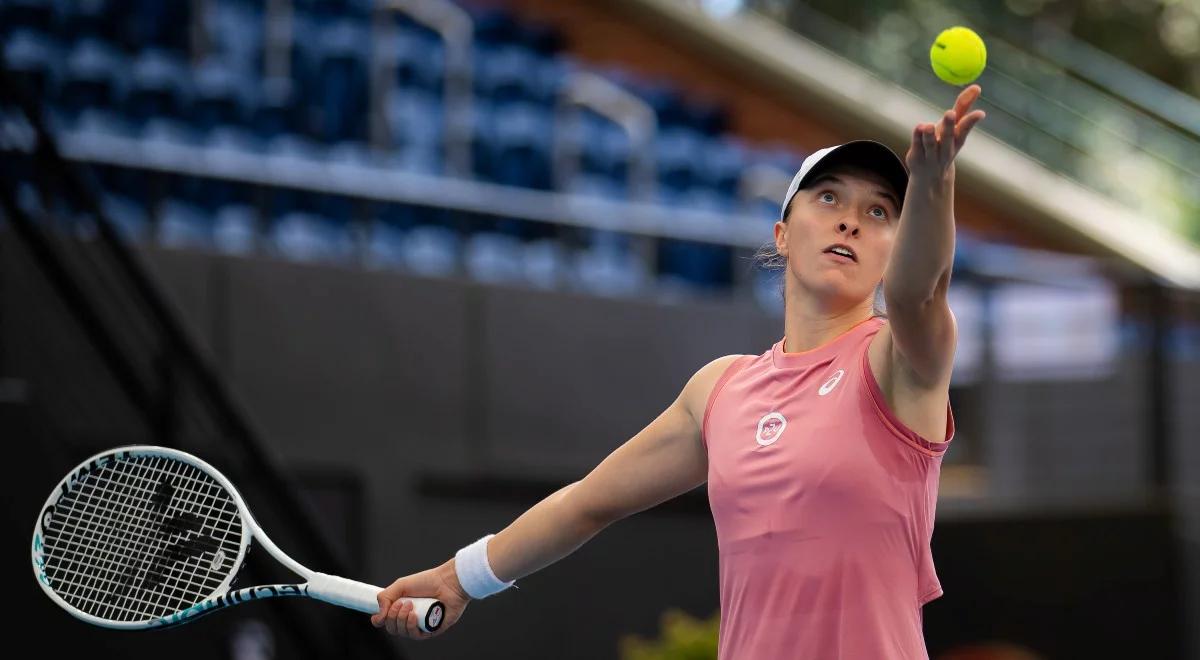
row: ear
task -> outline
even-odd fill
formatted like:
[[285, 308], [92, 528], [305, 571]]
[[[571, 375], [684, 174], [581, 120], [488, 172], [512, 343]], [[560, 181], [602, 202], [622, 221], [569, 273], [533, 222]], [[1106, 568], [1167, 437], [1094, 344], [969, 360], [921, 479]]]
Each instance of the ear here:
[[788, 224], [783, 221], [776, 221], [774, 228], [774, 233], [776, 249], [781, 256], [787, 257], [787, 236]]

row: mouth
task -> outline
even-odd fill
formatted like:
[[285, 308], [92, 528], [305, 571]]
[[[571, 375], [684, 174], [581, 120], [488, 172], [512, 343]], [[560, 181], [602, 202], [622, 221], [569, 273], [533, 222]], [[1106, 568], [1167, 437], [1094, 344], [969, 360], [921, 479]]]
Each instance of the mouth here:
[[857, 263], [857, 256], [853, 249], [844, 244], [834, 244], [827, 247], [822, 253], [829, 255], [836, 260], [845, 263]]

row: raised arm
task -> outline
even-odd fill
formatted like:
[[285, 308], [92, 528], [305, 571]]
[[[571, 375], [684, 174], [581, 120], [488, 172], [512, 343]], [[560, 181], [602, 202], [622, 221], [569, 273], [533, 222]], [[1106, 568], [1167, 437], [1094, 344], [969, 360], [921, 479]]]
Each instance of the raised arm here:
[[[688, 381], [678, 396], [655, 420], [615, 450], [581, 480], [564, 487], [535, 505], [487, 542], [487, 560], [495, 576], [503, 581], [521, 579], [569, 555], [611, 523], [652, 507], [705, 483], [707, 472], [707, 457], [701, 439], [702, 417], [708, 396], [717, 379], [738, 355], [721, 357], [699, 369]], [[376, 626], [386, 626], [391, 633], [419, 639], [440, 635], [457, 621], [470, 599], [458, 581], [454, 558], [436, 568], [397, 580], [380, 595], [381, 614], [372, 617]], [[440, 630], [432, 635], [422, 633], [415, 628], [415, 618], [398, 598], [417, 594], [436, 597], [446, 604], [446, 618]]]

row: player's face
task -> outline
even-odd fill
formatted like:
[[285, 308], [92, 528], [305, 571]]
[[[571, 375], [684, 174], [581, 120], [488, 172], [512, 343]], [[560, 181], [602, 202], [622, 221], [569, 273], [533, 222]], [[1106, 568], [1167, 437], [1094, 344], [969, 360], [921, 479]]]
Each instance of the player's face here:
[[[776, 223], [776, 244], [779, 251], [787, 256], [788, 276], [796, 281], [791, 286], [799, 285], [818, 296], [836, 300], [835, 306], [840, 307], [856, 304], [872, 296], [886, 269], [899, 221], [900, 211], [896, 195], [884, 178], [870, 171], [847, 166], [835, 168], [817, 178], [807, 187], [798, 191], [791, 202], [786, 222]], [[853, 250], [853, 257], [848, 259], [825, 252], [832, 244], [843, 244]]]

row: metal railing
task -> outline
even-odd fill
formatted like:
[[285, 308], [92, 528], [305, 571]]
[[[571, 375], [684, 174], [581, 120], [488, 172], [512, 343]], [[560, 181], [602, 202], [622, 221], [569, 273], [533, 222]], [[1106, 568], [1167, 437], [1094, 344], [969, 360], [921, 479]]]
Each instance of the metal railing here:
[[569, 189], [570, 181], [577, 171], [577, 163], [580, 153], [567, 135], [580, 125], [580, 108], [585, 108], [612, 121], [626, 133], [630, 147], [630, 162], [628, 174], [628, 185], [631, 199], [654, 200], [656, 185], [656, 170], [654, 158], [655, 141], [657, 133], [657, 118], [653, 109], [643, 100], [600, 76], [584, 72], [575, 72], [567, 78], [559, 95], [555, 113], [556, 119], [553, 152], [555, 186], [561, 190]]
[[469, 179], [472, 174], [473, 98], [473, 21], [465, 11], [448, 0], [376, 0], [372, 32], [373, 49], [370, 68], [371, 143], [376, 149], [387, 150], [391, 145], [388, 109], [396, 83], [395, 55], [392, 50], [396, 36], [395, 15], [402, 14], [438, 33], [445, 45], [444, 94], [447, 174]]

